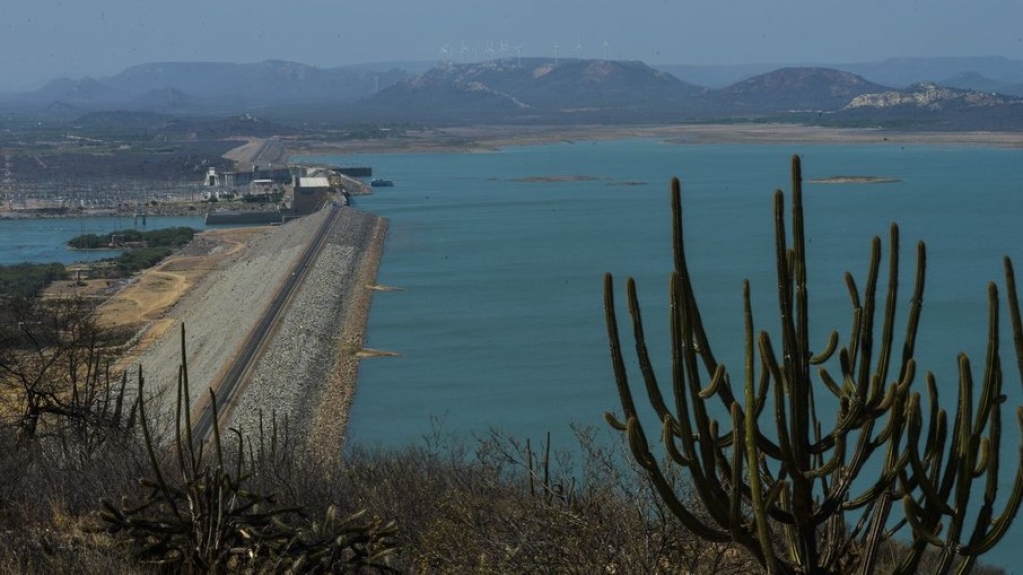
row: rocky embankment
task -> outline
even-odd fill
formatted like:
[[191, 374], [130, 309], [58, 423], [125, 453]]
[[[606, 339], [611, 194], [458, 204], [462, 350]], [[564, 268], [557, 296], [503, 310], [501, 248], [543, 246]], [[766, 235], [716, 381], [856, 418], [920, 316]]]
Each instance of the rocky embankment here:
[[345, 207], [339, 224], [332, 232], [327, 244], [277, 330], [270, 347], [257, 364], [254, 374], [233, 413], [231, 426], [250, 432], [258, 431], [260, 415], [264, 420], [264, 428], [272, 414], [288, 417], [291, 440], [298, 445], [306, 442], [326, 460], [339, 455], [348, 420], [348, 412], [354, 396], [358, 367], [358, 352], [362, 349], [374, 284], [386, 234], [386, 220]]
[[[231, 406], [232, 426], [254, 434], [261, 414], [268, 423], [272, 414], [288, 419], [293, 442], [300, 439], [328, 455], [338, 453], [357, 376], [357, 351], [362, 348], [371, 295], [386, 232], [386, 220], [351, 208], [344, 208], [326, 246], [275, 331], [271, 341], [239, 399]], [[326, 216], [326, 210], [269, 230], [216, 270], [212, 270], [169, 312], [176, 329], [168, 329], [142, 352], [136, 361], [144, 370], [148, 394], [160, 397], [156, 405], [172, 409], [181, 361], [180, 326], [184, 326], [191, 405], [197, 410], [268, 305]]]

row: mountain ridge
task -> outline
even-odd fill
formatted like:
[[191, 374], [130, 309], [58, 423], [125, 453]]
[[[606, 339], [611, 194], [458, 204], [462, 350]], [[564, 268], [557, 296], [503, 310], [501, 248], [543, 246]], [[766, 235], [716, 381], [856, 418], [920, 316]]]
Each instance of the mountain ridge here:
[[[821, 123], [835, 125], [869, 125], [871, 113], [879, 120], [900, 125], [953, 125], [968, 128], [972, 118], [984, 117], [979, 125], [1004, 130], [1020, 125], [1018, 96], [1007, 94], [994, 98], [983, 96], [990, 91], [969, 89], [970, 83], [987, 87], [1007, 84], [976, 73], [958, 76], [967, 87], [941, 86], [943, 97], [935, 97], [938, 83], [920, 83], [902, 88], [877, 83], [849, 71], [817, 66], [788, 66], [754, 75], [720, 88], [702, 87], [639, 61], [507, 57], [481, 62], [467, 63], [441, 62], [415, 76], [397, 68], [384, 71], [355, 67], [322, 68], [276, 59], [253, 64], [167, 62], [138, 65], [106, 78], [58, 79], [31, 93], [0, 99], [5, 108], [65, 117], [103, 111], [120, 110], [184, 116], [233, 116], [252, 113], [265, 118], [303, 122], [451, 125], [488, 124], [608, 124], [752, 120]], [[969, 110], [967, 120], [944, 117]], [[989, 63], [1015, 66], [1015, 61], [1005, 59]], [[1007, 119], [1003, 127], [995, 120], [1002, 114]], [[927, 99], [928, 106], [910, 104]]]

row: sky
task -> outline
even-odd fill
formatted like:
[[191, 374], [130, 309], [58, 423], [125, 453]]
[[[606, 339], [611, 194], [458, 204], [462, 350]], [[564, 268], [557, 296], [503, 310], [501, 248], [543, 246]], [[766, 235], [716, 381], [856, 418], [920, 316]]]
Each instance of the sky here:
[[337, 0], [1, 0], [0, 11], [0, 91], [34, 89], [55, 78], [108, 77], [136, 64], [173, 61], [205, 61], [251, 63], [275, 58], [323, 67], [374, 62], [460, 60], [496, 58], [503, 42], [510, 57], [517, 46], [522, 56], [571, 57], [640, 60], [652, 65], [801, 64], [856, 63], [895, 57], [946, 56], [1000, 56], [1023, 60], [1023, 1], [1010, 0], [705, 0], [698, 2], [674, 0], [365, 0], [361, 2]]

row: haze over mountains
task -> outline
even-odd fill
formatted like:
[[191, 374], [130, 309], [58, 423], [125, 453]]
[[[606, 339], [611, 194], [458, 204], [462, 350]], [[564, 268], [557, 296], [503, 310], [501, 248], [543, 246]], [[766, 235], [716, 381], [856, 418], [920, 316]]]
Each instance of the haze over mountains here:
[[320, 68], [292, 62], [268, 61], [256, 64], [204, 63], [157, 63], [134, 66], [112, 77], [55, 80], [37, 91], [0, 97], [0, 109], [10, 112], [74, 117], [97, 112], [141, 112], [177, 116], [217, 116], [248, 114], [272, 120], [418, 124], [429, 125], [547, 123], [626, 123], [749, 120], [797, 121], [838, 125], [884, 125], [932, 129], [972, 129], [1007, 130], [1023, 128], [1023, 61], [1000, 58], [916, 58], [831, 67], [807, 66], [773, 67], [767, 65], [722, 67], [664, 66], [656, 69], [638, 61], [506, 57], [478, 63], [441, 62], [418, 74], [394, 64]]

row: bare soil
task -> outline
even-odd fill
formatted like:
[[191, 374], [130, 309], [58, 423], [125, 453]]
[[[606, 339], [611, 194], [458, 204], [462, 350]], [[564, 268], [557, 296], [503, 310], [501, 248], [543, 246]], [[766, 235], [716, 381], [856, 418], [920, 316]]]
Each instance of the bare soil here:
[[251, 239], [267, 233], [271, 228], [260, 226], [203, 231], [195, 236], [192, 242], [154, 267], [144, 271], [129, 280], [86, 279], [80, 282], [62, 280], [50, 286], [44, 295], [48, 297], [64, 297], [73, 296], [103, 299], [96, 312], [102, 325], [118, 330], [145, 331], [145, 339], [159, 337], [172, 322], [164, 320], [167, 313], [181, 298], [209, 272], [217, 269], [234, 254], [244, 248]]

